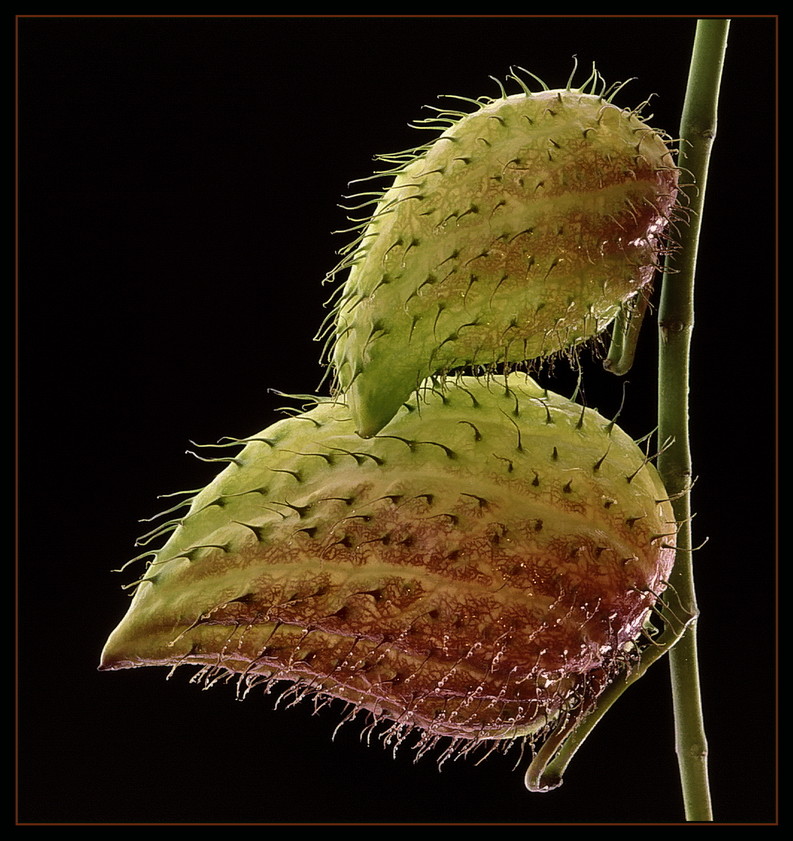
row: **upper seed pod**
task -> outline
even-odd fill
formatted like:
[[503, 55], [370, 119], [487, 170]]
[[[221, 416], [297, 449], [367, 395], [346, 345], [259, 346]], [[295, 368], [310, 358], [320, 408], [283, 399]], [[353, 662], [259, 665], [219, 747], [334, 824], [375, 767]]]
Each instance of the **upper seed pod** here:
[[382, 429], [410, 393], [428, 376], [455, 368], [527, 361], [569, 349], [601, 332], [613, 320], [621, 305], [651, 283], [663, 245], [663, 235], [676, 202], [678, 173], [665, 138], [633, 112], [618, 108], [602, 95], [577, 89], [530, 91], [486, 102], [473, 113], [443, 112], [436, 120], [449, 128], [417, 153], [383, 158], [397, 164], [394, 183], [380, 198], [358, 241], [349, 248], [338, 269], [352, 267], [334, 312], [335, 343], [331, 354], [338, 386], [347, 396], [359, 434], [366, 437]]
[[326, 401], [249, 439], [224, 471], [192, 500], [188, 513], [160, 530], [174, 532], [149, 564], [128, 613], [106, 644], [102, 668], [201, 665], [208, 680], [238, 675], [240, 688], [285, 681], [297, 698], [309, 695], [342, 699], [384, 723], [396, 741], [417, 728], [420, 748], [448, 736], [463, 751], [486, 740], [507, 740], [544, 730], [563, 716], [584, 713], [602, 690], [630, 662], [649, 612], [663, 589], [674, 557], [675, 519], [654, 465], [625, 433], [597, 413], [543, 390], [523, 374], [513, 373], [504, 382], [465, 378], [400, 409], [388, 432], [364, 441], [357, 436], [346, 405]]

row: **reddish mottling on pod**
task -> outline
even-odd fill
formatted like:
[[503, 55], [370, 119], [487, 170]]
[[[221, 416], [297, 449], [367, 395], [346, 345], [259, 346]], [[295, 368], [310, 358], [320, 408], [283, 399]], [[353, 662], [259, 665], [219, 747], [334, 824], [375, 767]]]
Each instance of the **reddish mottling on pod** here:
[[198, 666], [198, 680], [235, 679], [239, 692], [278, 686], [290, 696], [340, 700], [381, 726], [381, 735], [393, 744], [411, 736], [420, 751], [448, 739], [448, 751], [468, 751], [481, 744], [542, 735], [563, 716], [586, 711], [610, 682], [631, 665], [652, 609], [664, 589], [673, 561], [676, 527], [667, 495], [651, 461], [621, 429], [595, 412], [543, 389], [523, 373], [493, 379], [460, 377], [439, 390], [428, 387], [399, 410], [387, 430], [366, 440], [359, 437], [348, 406], [341, 400], [320, 400], [308, 411], [280, 421], [244, 441], [218, 477], [186, 503], [187, 512], [144, 538], [169, 535], [163, 547], [153, 550], [126, 616], [107, 641], [100, 665], [105, 670], [152, 666]]
[[347, 250], [333, 276], [349, 271], [328, 323], [332, 342], [330, 357], [338, 390], [347, 396], [357, 430], [364, 438], [381, 430], [426, 377], [470, 366], [520, 363], [569, 351], [605, 330], [625, 303], [647, 291], [667, 246], [666, 236], [677, 202], [678, 174], [666, 135], [650, 127], [637, 112], [617, 107], [596, 74], [581, 88], [529, 92], [523, 81], [521, 94], [476, 100], [473, 112], [443, 111], [420, 127], [443, 127], [441, 135], [416, 151], [381, 158], [392, 166], [393, 183], [383, 193], [362, 193], [356, 206], [375, 205], [371, 217], [359, 222], [360, 234]]

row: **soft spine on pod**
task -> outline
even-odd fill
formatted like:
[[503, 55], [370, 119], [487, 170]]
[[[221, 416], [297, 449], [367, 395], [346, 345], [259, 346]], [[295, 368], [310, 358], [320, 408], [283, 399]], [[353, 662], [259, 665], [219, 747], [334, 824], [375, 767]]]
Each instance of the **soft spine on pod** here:
[[206, 682], [237, 676], [240, 691], [287, 682], [287, 695], [342, 699], [384, 725], [383, 738], [397, 744], [415, 730], [419, 752], [449, 737], [447, 753], [541, 734], [564, 718], [583, 714], [615, 675], [629, 666], [649, 614], [663, 589], [672, 563], [675, 529], [672, 509], [649, 457], [618, 427], [595, 412], [542, 389], [523, 373], [497, 379], [460, 378], [400, 408], [387, 432], [361, 440], [345, 403], [326, 400], [245, 440], [219, 476], [189, 502], [189, 512], [161, 529], [170, 539], [153, 556], [126, 615], [105, 646], [101, 668], [198, 665]]
[[330, 319], [336, 387], [347, 396], [359, 435], [366, 437], [384, 428], [404, 400], [429, 376], [464, 367], [519, 363], [565, 351], [605, 330], [625, 302], [643, 292], [651, 282], [665, 246], [665, 233], [676, 204], [678, 173], [665, 137], [648, 126], [636, 112], [619, 109], [605, 92], [592, 92], [599, 79], [596, 74], [588, 87], [530, 92], [521, 81], [524, 93], [478, 102], [474, 113], [443, 112], [431, 123], [450, 126], [433, 142], [404, 156], [385, 156], [397, 173], [389, 190], [362, 203], [377, 203], [372, 216], [360, 223], [361, 233], [332, 275], [350, 269]]

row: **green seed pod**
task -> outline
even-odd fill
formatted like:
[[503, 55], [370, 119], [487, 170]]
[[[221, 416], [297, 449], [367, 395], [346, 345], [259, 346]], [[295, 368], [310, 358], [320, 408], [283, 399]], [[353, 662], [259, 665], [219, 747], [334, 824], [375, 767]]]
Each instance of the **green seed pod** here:
[[287, 694], [342, 699], [383, 725], [386, 737], [398, 742], [417, 729], [419, 750], [450, 736], [453, 750], [541, 733], [564, 716], [585, 712], [606, 685], [628, 666], [648, 616], [665, 585], [673, 560], [676, 522], [652, 463], [624, 432], [595, 412], [543, 390], [523, 373], [500, 380], [461, 378], [400, 408], [388, 432], [365, 440], [357, 436], [347, 405], [327, 400], [248, 439], [219, 476], [193, 498], [186, 515], [166, 527], [174, 531], [147, 568], [126, 616], [104, 646], [101, 669], [197, 664], [208, 682], [237, 675], [240, 690], [286, 682]]
[[444, 112], [434, 122], [450, 126], [435, 140], [411, 155], [385, 157], [397, 164], [393, 185], [380, 197], [359, 238], [338, 267], [351, 269], [333, 314], [335, 336], [332, 357], [338, 388], [347, 395], [359, 434], [366, 438], [383, 428], [412, 391], [428, 376], [463, 367], [518, 363], [567, 351], [604, 330], [625, 303], [651, 284], [664, 244], [664, 233], [676, 203], [678, 174], [665, 137], [649, 127], [635, 112], [619, 109], [604, 95], [577, 89], [530, 91], [480, 102], [474, 113]]

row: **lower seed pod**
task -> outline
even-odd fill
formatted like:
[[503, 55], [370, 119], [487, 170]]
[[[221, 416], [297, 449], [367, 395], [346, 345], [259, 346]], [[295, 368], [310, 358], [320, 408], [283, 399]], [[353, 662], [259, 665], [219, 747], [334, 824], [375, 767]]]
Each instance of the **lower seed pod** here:
[[344, 404], [327, 400], [246, 440], [222, 473], [194, 498], [141, 580], [128, 613], [105, 645], [101, 669], [195, 664], [207, 679], [237, 674], [242, 689], [284, 681], [294, 695], [340, 698], [384, 724], [386, 734], [397, 741], [418, 729], [420, 749], [449, 736], [452, 749], [467, 750], [485, 740], [505, 740], [540, 733], [575, 708], [585, 710], [628, 661], [672, 566], [676, 523], [655, 468], [631, 439], [599, 414], [545, 391], [525, 375], [516, 373], [496, 381], [462, 377], [400, 409], [387, 433], [362, 441]]

